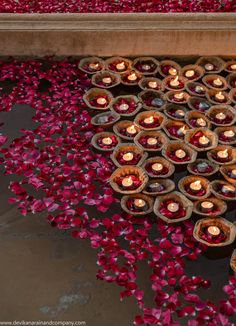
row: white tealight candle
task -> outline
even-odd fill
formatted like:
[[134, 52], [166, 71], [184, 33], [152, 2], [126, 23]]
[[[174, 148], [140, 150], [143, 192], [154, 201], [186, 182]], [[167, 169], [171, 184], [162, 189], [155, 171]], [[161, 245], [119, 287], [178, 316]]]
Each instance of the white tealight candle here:
[[218, 151], [217, 153], [217, 157], [221, 159], [227, 159], [229, 155], [228, 152], [228, 150], [226, 149], [224, 150]]
[[235, 134], [233, 130], [227, 130], [223, 132], [223, 135], [228, 138], [231, 138], [235, 136]]
[[119, 105], [119, 110], [123, 111], [127, 111], [129, 109], [129, 105], [126, 103], [122, 103], [124, 104]]
[[111, 84], [112, 80], [111, 77], [104, 77], [102, 80], [103, 83], [106, 84]]
[[236, 64], [232, 64], [230, 67], [231, 70], [236, 70]]
[[126, 130], [129, 134], [133, 135], [137, 133], [137, 131], [134, 125], [132, 125], [128, 127], [127, 126]]
[[206, 122], [203, 118], [198, 118], [196, 121], [197, 125], [203, 127], [205, 127], [207, 123]]
[[197, 180], [193, 182], [189, 185], [190, 189], [194, 192], [197, 192], [201, 190], [202, 188], [201, 181], [199, 180]]
[[176, 150], [175, 153], [176, 157], [180, 159], [184, 158], [185, 156], [186, 158], [186, 152], [184, 150], [180, 149], [178, 150]]
[[112, 139], [109, 137], [105, 137], [102, 139], [102, 143], [105, 145], [111, 145], [112, 143]]
[[175, 68], [171, 67], [168, 72], [169, 74], [174, 76], [177, 75], [177, 70]]
[[156, 81], [149, 81], [148, 84], [149, 87], [155, 89], [157, 86], [158, 85]]
[[116, 69], [120, 71], [125, 69], [126, 67], [125, 66], [125, 62], [121, 62], [117, 64], [116, 65]]
[[212, 71], [214, 68], [213, 64], [209, 63], [206, 63], [205, 66], [204, 66], [207, 71]]
[[150, 145], [156, 145], [157, 143], [157, 139], [153, 137], [149, 137], [147, 140], [147, 144]]
[[218, 101], [224, 101], [225, 99], [225, 95], [221, 92], [215, 94], [215, 99]]
[[222, 86], [223, 84], [222, 80], [219, 78], [217, 78], [213, 80], [213, 85], [216, 86]]
[[185, 116], [185, 112], [182, 110], [181, 109], [177, 109], [175, 112], [175, 116], [176, 115], [180, 117], [184, 117]]
[[127, 77], [129, 81], [136, 81], [138, 77], [137, 76], [135, 73], [130, 74], [128, 77]]
[[105, 98], [101, 97], [100, 96], [97, 100], [97, 104], [101, 105], [105, 105], [107, 102], [107, 100]]
[[223, 193], [227, 194], [231, 194], [235, 193], [236, 190], [234, 186], [230, 185], [223, 185], [222, 190]]
[[200, 206], [201, 206], [201, 210], [206, 213], [211, 211], [213, 209], [214, 205], [212, 202], [208, 201], [203, 201]]
[[130, 152], [126, 153], [123, 155], [123, 160], [128, 161], [132, 161], [134, 157], [134, 154]]
[[184, 93], [182, 92], [180, 93], [178, 93], [174, 94], [174, 99], [179, 100], [183, 100], [184, 98]]
[[227, 117], [226, 116], [223, 112], [221, 112], [217, 114], [216, 113], [215, 118], [218, 120], [223, 120]]
[[181, 136], [185, 135], [187, 131], [186, 126], [184, 126], [180, 127], [177, 131], [177, 133], [180, 137]]
[[170, 212], [175, 213], [179, 210], [179, 204], [174, 202], [175, 203], [172, 203], [168, 204], [167, 208]]
[[129, 187], [133, 185], [133, 181], [131, 176], [127, 177], [129, 176], [125, 177], [122, 181], [122, 186], [125, 187]]
[[146, 201], [142, 199], [138, 199], [138, 198], [134, 200], [134, 204], [137, 208], [141, 208], [145, 207], [146, 203]]
[[211, 140], [207, 137], [203, 135], [203, 137], [202, 135], [199, 139], [199, 143], [200, 145], [205, 146], [209, 145], [210, 141]]
[[145, 118], [144, 121], [145, 124], [152, 124], [154, 121], [154, 117], [152, 116]]
[[205, 90], [204, 89], [202, 86], [198, 85], [195, 87], [195, 92], [197, 93], [201, 93]]
[[159, 172], [163, 169], [163, 165], [160, 163], [156, 163], [152, 164], [152, 170], [156, 171], [156, 172], [160, 171]]
[[193, 70], [188, 70], [185, 72], [185, 76], [188, 78], [193, 77], [195, 75], [195, 71]]
[[232, 178], [236, 178], [236, 169], [232, 169], [231, 172], [231, 176]]
[[90, 63], [89, 66], [90, 69], [94, 70], [98, 70], [99, 68], [99, 63]]
[[207, 232], [212, 236], [218, 236], [220, 234], [221, 230], [216, 226], [210, 226], [207, 228]]
[[178, 87], [180, 85], [179, 78], [177, 75], [176, 78], [172, 79], [171, 78], [170, 85], [170, 86], [174, 87]]
[[148, 64], [143, 64], [142, 67], [143, 70], [146, 71], [150, 70], [151, 66]]

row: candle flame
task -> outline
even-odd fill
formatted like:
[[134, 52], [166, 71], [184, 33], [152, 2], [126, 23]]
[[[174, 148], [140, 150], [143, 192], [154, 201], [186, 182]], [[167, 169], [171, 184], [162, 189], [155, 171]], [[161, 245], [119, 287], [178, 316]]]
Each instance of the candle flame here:
[[135, 75], [137, 74], [133, 73], [129, 76], [133, 78], [137, 76]]
[[136, 132], [135, 126], [133, 125], [130, 126], [130, 131], [133, 132], [131, 131], [135, 132], [134, 131]]
[[218, 91], [218, 96], [222, 96], [223, 95], [221, 91], [219, 93]]
[[203, 135], [201, 138], [202, 138], [202, 141], [206, 141], [207, 139], [207, 137]]
[[192, 183], [193, 185], [199, 187], [197, 186], [201, 186], [201, 181], [200, 180], [196, 180], [196, 181]]
[[173, 79], [174, 84], [175, 83], [177, 82], [179, 78], [178, 75]]
[[222, 151], [221, 150], [222, 154], [227, 154], [228, 153], [228, 149], [223, 150]]
[[180, 93], [178, 93], [179, 98], [180, 97], [183, 97], [184, 95], [184, 93], [182, 92]]
[[214, 81], [217, 83], [221, 83], [221, 82], [220, 78], [218, 78]]
[[185, 125], [183, 126], [180, 128], [179, 127], [179, 132], [185, 134], [186, 134], [187, 130]]

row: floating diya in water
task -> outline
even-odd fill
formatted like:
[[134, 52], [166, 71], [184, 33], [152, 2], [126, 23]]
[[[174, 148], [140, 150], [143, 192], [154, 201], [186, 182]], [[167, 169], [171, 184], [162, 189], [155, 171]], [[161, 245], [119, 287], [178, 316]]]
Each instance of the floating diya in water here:
[[168, 120], [164, 127], [163, 128], [166, 133], [170, 138], [177, 139], [183, 139], [186, 133], [189, 128], [185, 123], [178, 121]]
[[236, 127], [234, 126], [230, 127], [219, 127], [215, 129], [215, 133], [218, 135], [219, 141], [220, 143], [225, 144], [235, 144], [236, 142]]
[[139, 146], [140, 146], [146, 151], [160, 151], [163, 147], [163, 146], [168, 140], [164, 133], [160, 131], [154, 131], [141, 131], [134, 139], [135, 144]]
[[153, 208], [153, 201], [152, 197], [150, 197], [144, 194], [133, 194], [135, 195], [130, 195], [122, 197], [121, 202], [121, 206], [125, 212], [126, 211], [128, 214], [139, 215], [143, 215], [151, 213]]
[[227, 104], [231, 102], [228, 95], [229, 94], [224, 91], [218, 91], [214, 89], [209, 89], [206, 94], [206, 96], [209, 100], [212, 103], [217, 104], [222, 103]]
[[175, 187], [175, 182], [169, 179], [154, 179], [150, 181], [149, 181], [144, 190], [143, 189], [143, 193], [154, 196], [158, 195], [162, 195], [171, 192]]
[[195, 176], [186, 176], [179, 181], [178, 185], [179, 189], [183, 194], [191, 199], [195, 199], [204, 198], [208, 197], [210, 194], [210, 183], [206, 178]]
[[133, 65], [134, 68], [141, 73], [148, 75], [156, 74], [156, 73], [158, 70], [159, 63], [155, 58], [151, 57], [139, 57], [134, 60]]
[[97, 72], [97, 73], [93, 75], [91, 80], [92, 84], [96, 87], [105, 88], [109, 88], [117, 86], [120, 82], [120, 76], [117, 74], [106, 71], [100, 71], [102, 72]]
[[80, 60], [79, 66], [78, 66], [80, 70], [87, 73], [88, 74], [93, 74], [103, 70], [105, 66], [105, 64], [103, 60], [97, 57], [87, 57], [89, 58], [84, 58]]
[[168, 91], [166, 94], [167, 99], [168, 101], [173, 103], [182, 104], [187, 103], [189, 96], [189, 94], [185, 92], [181, 91]]
[[142, 76], [139, 72], [133, 70], [129, 70], [126, 72], [121, 74], [121, 83], [125, 85], [138, 85], [139, 81], [141, 80]]
[[188, 104], [191, 109], [196, 110], [201, 112], [205, 112], [210, 109], [211, 105], [208, 101], [202, 98], [196, 97], [197, 96], [193, 96], [188, 99]]
[[186, 115], [186, 123], [192, 128], [197, 128], [201, 127], [205, 128], [205, 127], [210, 129], [210, 123], [206, 116], [202, 113], [196, 110], [192, 111], [189, 111]]
[[197, 96], [204, 96], [206, 92], [206, 87], [200, 83], [198, 82], [191, 82], [191, 81], [186, 83], [186, 88], [190, 95]]
[[122, 138], [122, 139], [129, 140], [133, 139], [138, 133], [140, 130], [141, 129], [132, 122], [133, 121], [126, 120], [122, 120], [115, 124], [113, 128], [115, 134]]
[[111, 158], [115, 165], [121, 167], [119, 166], [130, 165], [136, 165], [138, 166], [142, 164], [147, 157], [147, 153], [143, 153], [145, 152], [139, 147], [134, 144], [126, 143], [122, 143], [117, 146], [114, 150], [111, 156]]
[[157, 156], [158, 157], [152, 157], [147, 159], [143, 165], [143, 167], [150, 177], [157, 177], [158, 175], [158, 178], [166, 178], [172, 175], [173, 174], [175, 169], [173, 164], [161, 157]]
[[165, 85], [165, 88], [169, 90], [183, 90], [185, 86], [186, 79], [184, 77], [180, 76], [176, 75], [178, 76], [167, 76], [163, 81], [163, 85]]
[[114, 112], [104, 112], [106, 113], [102, 113], [95, 116], [91, 119], [91, 124], [95, 126], [104, 127], [102, 128], [107, 128], [111, 126], [120, 119], [120, 115]]
[[136, 116], [134, 121], [136, 125], [138, 125], [141, 129], [148, 130], [155, 130], [160, 129], [165, 122], [166, 121], [166, 117], [161, 112], [153, 111], [155, 110], [150, 110], [147, 112], [142, 112], [140, 113]]
[[209, 88], [217, 90], [223, 90], [227, 88], [227, 83], [223, 76], [217, 75], [205, 75], [202, 80], [205, 85]]
[[133, 135], [137, 134], [137, 130], [135, 126], [136, 125], [131, 124], [133, 125], [130, 125], [130, 126], [126, 128], [127, 133], [131, 135]]
[[194, 201], [194, 206], [193, 211], [199, 215], [210, 216], [211, 216], [213, 217], [218, 216], [226, 212], [227, 208], [227, 204], [223, 200], [213, 197], [209, 197], [205, 199], [201, 199], [195, 202]]
[[218, 198], [225, 200], [235, 200], [236, 198], [236, 190], [235, 186], [225, 181], [221, 180], [215, 180], [211, 182], [211, 192]]
[[211, 63], [206, 63], [204, 66], [205, 70], [208, 71], [213, 71], [215, 69], [213, 64]]
[[215, 105], [211, 107], [211, 109], [207, 112], [207, 116], [212, 123], [213, 124], [219, 126], [228, 126], [232, 125], [235, 121], [236, 117], [234, 110], [231, 106], [227, 105]]
[[119, 138], [114, 134], [110, 132], [101, 132], [94, 135], [91, 141], [92, 144], [96, 149], [104, 151], [110, 151], [114, 149], [116, 145], [120, 142]]
[[225, 179], [231, 184], [236, 184], [236, 165], [234, 164], [232, 165], [225, 165], [220, 167], [220, 172]]
[[216, 147], [218, 143], [218, 138], [216, 134], [210, 130], [206, 128], [195, 128], [197, 129], [192, 129], [187, 132], [185, 136], [185, 142], [198, 151], [205, 151]]
[[188, 171], [192, 174], [198, 175], [209, 176], [217, 172], [219, 168], [220, 167], [216, 164], [205, 159], [199, 159], [194, 162], [190, 163], [187, 167]]
[[98, 88], [92, 88], [86, 92], [83, 97], [84, 102], [85, 102], [88, 107], [94, 109], [107, 110], [109, 106], [109, 105], [113, 99], [113, 97], [112, 93], [107, 90]]
[[124, 61], [122, 61], [118, 63], [117, 62], [116, 67], [117, 71], [122, 71], [126, 69], [126, 66]]
[[197, 65], [187, 65], [182, 68], [182, 75], [190, 81], [194, 81], [200, 79], [204, 74], [204, 69], [201, 67]]
[[204, 68], [206, 73], [210, 73], [215, 72], [213, 73], [218, 73], [223, 70], [224, 66], [225, 66], [225, 62], [219, 57], [213, 56], [215, 57], [201, 57], [197, 60], [196, 64]]
[[107, 104], [107, 102], [106, 98], [102, 97], [98, 97], [96, 101], [98, 105], [99, 104], [101, 106], [103, 106]]
[[181, 71], [181, 67], [175, 61], [171, 60], [164, 60], [160, 62], [160, 69], [159, 71], [162, 76], [165, 77], [168, 75], [175, 76]]
[[139, 94], [138, 96], [143, 105], [144, 108], [148, 110], [153, 109], [162, 109], [162, 107], [166, 104], [166, 100], [165, 95], [163, 92], [155, 90], [145, 90], [140, 93]]
[[164, 157], [175, 164], [186, 164], [195, 161], [197, 154], [193, 149], [184, 143], [182, 143], [178, 141], [172, 141], [167, 144], [166, 148], [163, 148], [162, 153]]
[[130, 69], [132, 63], [129, 59], [121, 57], [112, 57], [105, 60], [107, 70], [114, 72], [121, 73], [123, 73], [129, 69]]
[[141, 109], [142, 105], [137, 97], [133, 95], [123, 95], [115, 98], [114, 99], [111, 104], [110, 106], [111, 110], [116, 112], [123, 116], [132, 116], [134, 115]]

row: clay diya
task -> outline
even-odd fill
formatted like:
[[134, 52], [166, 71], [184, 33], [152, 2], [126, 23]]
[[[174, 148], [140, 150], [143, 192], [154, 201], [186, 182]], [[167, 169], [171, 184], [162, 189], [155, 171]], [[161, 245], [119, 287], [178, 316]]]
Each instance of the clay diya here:
[[83, 99], [87, 106], [92, 109], [102, 110], [106, 110], [109, 109], [110, 104], [113, 99], [113, 97], [112, 93], [107, 90], [98, 88], [92, 88], [86, 92], [83, 97]]
[[183, 67], [181, 71], [183, 76], [188, 80], [191, 81], [195, 81], [201, 78], [204, 74], [204, 70], [201, 66], [197, 65], [187, 65]]
[[112, 112], [104, 112], [95, 116], [91, 119], [91, 124], [95, 126], [104, 127], [102, 128], [107, 128], [111, 127], [114, 124], [120, 119], [120, 115], [116, 113]]
[[231, 102], [230, 98], [228, 93], [224, 91], [221, 91], [213, 89], [209, 89], [206, 94], [206, 97], [209, 101], [210, 102], [214, 104], [230, 104]]
[[175, 189], [175, 184], [173, 180], [167, 179], [152, 179], [151, 181], [150, 179], [142, 193], [153, 196], [163, 195], [164, 194], [169, 193]]
[[211, 107], [211, 109], [207, 112], [207, 116], [211, 123], [217, 126], [230, 126], [234, 124], [236, 120], [236, 116], [234, 111], [235, 111], [231, 106], [227, 105], [215, 105]]
[[134, 121], [135, 123], [140, 129], [145, 130], [156, 130], [161, 129], [166, 120], [166, 117], [161, 112], [153, 111], [149, 110], [151, 111], [142, 112], [140, 113], [136, 116]]
[[142, 105], [137, 97], [133, 95], [123, 95], [121, 96], [115, 97], [111, 103], [110, 107], [112, 111], [114, 111], [122, 116], [132, 116], [138, 113], [139, 111], [142, 107]]
[[148, 90], [148, 89], [152, 90], [163, 91], [164, 89], [164, 87], [162, 81], [160, 79], [153, 77], [142, 77], [142, 78], [139, 82], [139, 87], [143, 90]]
[[227, 82], [224, 77], [223, 77], [219, 75], [214, 74], [210, 74], [205, 76], [202, 78], [203, 83], [209, 88], [219, 91], [219, 90], [223, 90], [227, 89]]
[[138, 94], [138, 96], [143, 105], [143, 107], [147, 110], [162, 110], [164, 107], [166, 103], [166, 99], [164, 93], [159, 91], [151, 90], [145, 90], [147, 91], [142, 91], [142, 92]]
[[123, 143], [118, 145], [117, 145], [110, 157], [115, 165], [119, 167], [126, 165], [133, 165], [140, 166], [146, 159], [148, 155], [147, 153], [146, 153], [139, 147], [134, 144], [127, 143]]
[[201, 98], [194, 96], [190, 97], [189, 97], [188, 101], [188, 105], [192, 110], [196, 110], [204, 113], [210, 109], [211, 105], [206, 99]]
[[197, 159], [197, 160], [189, 164], [188, 164], [187, 168], [190, 173], [196, 175], [209, 176], [215, 174], [219, 169], [219, 165], [216, 164], [208, 160], [204, 159]]
[[154, 204], [153, 198], [144, 194], [135, 194], [131, 195], [127, 195], [121, 198], [121, 206], [123, 210], [129, 214], [134, 215], [145, 215], [151, 213], [153, 210], [153, 202]]
[[84, 58], [80, 60], [79, 66], [78, 66], [80, 70], [88, 74], [94, 74], [105, 69], [105, 64], [104, 60], [101, 59], [97, 57], [87, 57], [89, 58]]
[[167, 145], [162, 151], [162, 155], [168, 160], [175, 164], [187, 164], [195, 161], [197, 156], [197, 152], [192, 149], [191, 147], [186, 144], [179, 141], [172, 141], [167, 144]]
[[220, 57], [213, 56], [215, 57], [201, 57], [197, 60], [196, 65], [198, 65], [204, 68], [206, 74], [207, 73], [217, 73], [221, 72], [224, 69], [225, 63]]
[[217, 164], [222, 165], [227, 165], [232, 164], [236, 162], [236, 150], [234, 147], [225, 145], [218, 145], [218, 146], [206, 153], [209, 160]]
[[218, 136], [212, 131], [207, 128], [195, 128], [197, 129], [190, 130], [186, 132], [185, 137], [185, 142], [195, 150], [199, 152], [202, 151], [206, 151], [212, 149], [216, 147], [218, 143]]
[[190, 218], [192, 214], [193, 206], [192, 202], [189, 200], [183, 195], [179, 192], [175, 191], [173, 192], [156, 198], [156, 200], [154, 204], [154, 212], [157, 216], [163, 220], [168, 223], [176, 223], [181, 222]]
[[230, 126], [228, 127], [218, 127], [213, 131], [218, 135], [219, 143], [229, 145], [236, 144], [236, 126]]
[[167, 76], [163, 81], [163, 85], [166, 89], [171, 91], [172, 90], [176, 90], [180, 91], [185, 89], [185, 85], [187, 81], [187, 79], [182, 76], [178, 76], [178, 75], [176, 76]]
[[115, 124], [113, 128], [114, 133], [120, 137], [121, 138], [127, 140], [133, 140], [135, 136], [139, 133], [140, 129], [140, 128], [131, 121], [127, 120], [122, 120]]
[[184, 122], [171, 120], [169, 118], [165, 124], [163, 128], [167, 135], [168, 136], [173, 139], [184, 139], [184, 138], [186, 134], [189, 129], [189, 126], [186, 124]]
[[181, 69], [180, 65], [175, 62], [176, 61], [168, 60], [164, 60], [160, 62], [159, 71], [160, 75], [164, 77], [169, 76], [167, 75], [175, 76], [180, 74]]
[[138, 146], [139, 146], [144, 150], [148, 152], [152, 152], [161, 151], [163, 147], [168, 141], [167, 137], [166, 136], [163, 132], [153, 130], [155, 131], [141, 131], [136, 135], [134, 139], [134, 143]]
[[229, 74], [226, 78], [227, 84], [228, 82], [228, 87], [231, 88], [236, 88], [236, 73], [231, 73], [233, 74]]
[[173, 164], [162, 157], [156, 156], [158, 157], [153, 157], [149, 158], [144, 162], [142, 166], [149, 176], [149, 177], [156, 178], [167, 178], [171, 176], [174, 173], [175, 169], [174, 165]]
[[186, 115], [186, 123], [192, 128], [210, 128], [211, 126], [210, 122], [204, 114], [196, 110], [192, 110], [194, 111], [188, 111]]
[[144, 75], [153, 75], [157, 73], [159, 65], [159, 63], [155, 58], [151, 57], [138, 57], [140, 58], [136, 58], [133, 62], [133, 65], [132, 65], [135, 70], [143, 74]]
[[105, 88], [103, 89], [108, 89], [116, 86], [119, 85], [121, 80], [119, 75], [117, 74], [106, 71], [102, 71], [97, 73], [92, 76], [92, 84], [96, 87]]
[[236, 272], [236, 248], [233, 252], [232, 257], [231, 255], [230, 265], [233, 271]]
[[236, 103], [236, 89], [234, 88], [235, 89], [231, 89], [231, 91], [229, 93], [229, 97], [232, 103], [233, 102], [235, 105]]
[[141, 192], [145, 187], [148, 181], [148, 177], [146, 173], [142, 168], [134, 166], [124, 166], [119, 168], [114, 171], [110, 178], [110, 184], [111, 186], [116, 192], [126, 194], [132, 194]]
[[189, 94], [185, 92], [181, 91], [169, 91], [166, 93], [166, 97], [169, 102], [179, 104], [185, 104], [187, 103], [189, 98]]
[[187, 197], [191, 199], [196, 200], [205, 198], [209, 197], [210, 193], [210, 183], [206, 178], [199, 176], [186, 176], [179, 181], [178, 186], [179, 190]]
[[132, 61], [126, 58], [120, 57], [110, 57], [112, 58], [108, 58], [105, 62], [106, 67], [108, 71], [119, 73], [123, 73], [130, 69], [132, 64]]
[[180, 105], [175, 104], [171, 103], [169, 103], [166, 105], [166, 109], [164, 111], [165, 115], [170, 118], [174, 120], [180, 121], [184, 121], [185, 119], [185, 117], [188, 111], [186, 108]]
[[232, 184], [236, 184], [236, 164], [232, 164], [234, 165], [228, 165], [222, 166], [220, 167], [220, 171], [222, 175], [228, 182]]
[[204, 85], [198, 82], [187, 82], [186, 85], [186, 89], [190, 95], [194, 96], [203, 97], [205, 96], [207, 88], [206, 90], [206, 87]]
[[121, 74], [121, 82], [123, 85], [130, 86], [134, 86], [138, 85], [138, 84], [142, 77], [142, 74], [134, 70], [129, 70]]
[[120, 138], [111, 132], [101, 132], [94, 135], [91, 141], [91, 144], [97, 149], [103, 151], [113, 151], [116, 146], [120, 143]]
[[193, 209], [194, 213], [198, 214], [198, 215], [215, 217], [225, 213], [227, 209], [227, 205], [223, 200], [213, 197], [212, 197], [206, 199], [202, 199], [195, 202], [194, 201], [194, 205]]
[[224, 200], [228, 201], [232, 201], [236, 200], [236, 187], [230, 183], [227, 182], [222, 180], [215, 180], [211, 182], [211, 191], [213, 195], [218, 198]]
[[230, 60], [232, 61], [227, 61], [225, 64], [224, 70], [231, 73], [235, 72], [236, 74], [236, 61], [234, 60]]
[[193, 235], [196, 240], [208, 246], [213, 247], [220, 247], [228, 245], [235, 241], [236, 231], [235, 227], [232, 223], [225, 219], [220, 217], [216, 218], [205, 218], [197, 221], [194, 228]]

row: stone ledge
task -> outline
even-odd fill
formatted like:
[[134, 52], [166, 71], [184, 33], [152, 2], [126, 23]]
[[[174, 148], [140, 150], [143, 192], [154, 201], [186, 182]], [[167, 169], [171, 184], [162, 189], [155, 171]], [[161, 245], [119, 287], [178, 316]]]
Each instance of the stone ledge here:
[[187, 14], [0, 14], [0, 37], [1, 55], [36, 55], [40, 56], [49, 55], [90, 55], [94, 54], [103, 56], [118, 55], [134, 56], [141, 55], [217, 55], [232, 56], [236, 54], [236, 14], [232, 13], [226, 14], [192, 14]]

